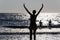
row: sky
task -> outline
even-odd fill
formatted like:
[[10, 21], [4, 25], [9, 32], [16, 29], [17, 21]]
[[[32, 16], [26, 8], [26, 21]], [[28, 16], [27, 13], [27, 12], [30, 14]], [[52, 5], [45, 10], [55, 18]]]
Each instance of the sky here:
[[42, 11], [40, 12], [47, 13], [60, 13], [60, 0], [0, 0], [0, 12], [5, 13], [27, 13], [23, 7], [24, 2], [26, 6], [32, 13], [32, 10], [36, 9], [37, 11], [38, 13], [38, 11], [41, 7], [42, 2], [44, 5], [44, 7]]

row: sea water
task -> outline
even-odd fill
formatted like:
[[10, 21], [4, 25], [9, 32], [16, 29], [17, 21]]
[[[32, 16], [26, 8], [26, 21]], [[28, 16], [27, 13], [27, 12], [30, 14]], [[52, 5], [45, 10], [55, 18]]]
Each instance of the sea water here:
[[[29, 38], [30, 40], [29, 35], [0, 35], [0, 40], [29, 40]], [[36, 36], [36, 40], [60, 40], [60, 34], [37, 34]]]

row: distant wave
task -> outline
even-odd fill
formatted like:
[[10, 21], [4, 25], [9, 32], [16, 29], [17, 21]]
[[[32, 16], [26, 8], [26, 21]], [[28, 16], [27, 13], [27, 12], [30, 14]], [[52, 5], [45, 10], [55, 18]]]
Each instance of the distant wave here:
[[24, 20], [22, 17], [22, 15], [20, 15], [17, 13], [0, 13], [0, 26], [5, 26], [9, 25], [7, 26], [11, 25], [10, 26], [14, 25], [15, 27], [15, 25], [18, 26], [16, 25], [21, 26], [23, 25], [24, 26], [29, 25], [29, 20]]

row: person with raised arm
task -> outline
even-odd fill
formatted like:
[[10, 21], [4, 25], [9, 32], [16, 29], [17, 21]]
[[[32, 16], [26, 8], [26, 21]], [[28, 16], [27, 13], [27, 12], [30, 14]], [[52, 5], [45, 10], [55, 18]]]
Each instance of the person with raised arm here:
[[[36, 19], [39, 14], [41, 11], [43, 7], [43, 3], [42, 6], [36, 15], [36, 10], [33, 10], [31, 14], [30, 12], [26, 7], [24, 3], [23, 5], [25, 9], [28, 13], [30, 16], [30, 24], [29, 28], [30, 32], [30, 40], [32, 40], [32, 33], [34, 33], [34, 40], [36, 40], [36, 31], [38, 27], [37, 27], [36, 23]], [[32, 15], [32, 13], [33, 13], [33, 14]]]

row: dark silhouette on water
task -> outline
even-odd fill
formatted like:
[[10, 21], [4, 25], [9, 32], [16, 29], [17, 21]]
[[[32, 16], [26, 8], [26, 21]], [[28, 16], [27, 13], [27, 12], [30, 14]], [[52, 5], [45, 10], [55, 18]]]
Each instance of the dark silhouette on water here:
[[37, 27], [36, 23], [36, 19], [39, 14], [41, 11], [43, 7], [43, 3], [42, 6], [37, 14], [36, 15], [36, 10], [33, 10], [32, 13], [34, 14], [31, 14], [27, 8], [26, 9], [25, 4], [23, 4], [23, 5], [26, 10], [30, 15], [30, 28], [29, 26], [30, 34], [30, 40], [32, 40], [32, 32], [34, 35], [34, 40], [36, 40], [36, 31], [38, 27]]
[[40, 19], [39, 26], [40, 30], [42, 27], [42, 21]]
[[51, 29], [51, 25], [52, 21], [50, 19], [49, 21], [49, 29]]

